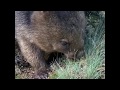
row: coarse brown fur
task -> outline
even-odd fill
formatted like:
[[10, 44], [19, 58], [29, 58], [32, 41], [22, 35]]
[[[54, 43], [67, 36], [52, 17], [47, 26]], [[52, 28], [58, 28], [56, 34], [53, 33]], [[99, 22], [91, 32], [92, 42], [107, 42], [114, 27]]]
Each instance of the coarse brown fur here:
[[[54, 52], [60, 52], [64, 54], [67, 58], [72, 59], [79, 58], [84, 55], [84, 40], [85, 20], [85, 16], [83, 11], [33, 11], [29, 19], [30, 19], [30, 23], [28, 24], [18, 23], [19, 21], [19, 19], [17, 19], [17, 13], [15, 16], [15, 34], [17, 41], [18, 42], [22, 53], [25, 58], [31, 65], [35, 69], [36, 73], [36, 75], [38, 75], [40, 76], [46, 72], [48, 65], [47, 67], [46, 61], [47, 61], [50, 54]], [[22, 19], [24, 19], [23, 17]]]

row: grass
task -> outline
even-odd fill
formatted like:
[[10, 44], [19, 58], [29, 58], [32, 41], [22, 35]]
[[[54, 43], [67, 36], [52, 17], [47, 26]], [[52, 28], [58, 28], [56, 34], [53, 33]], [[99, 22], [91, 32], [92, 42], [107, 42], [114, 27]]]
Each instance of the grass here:
[[[50, 73], [49, 79], [105, 79], [105, 18], [101, 18], [101, 16], [96, 22], [94, 25], [96, 26], [94, 27], [92, 27], [92, 25], [88, 23], [87, 28], [86, 26], [87, 32], [86, 36], [85, 45], [86, 59], [83, 59], [75, 61], [64, 60], [62, 61], [61, 59], [61, 62], [57, 62], [50, 67], [53, 69], [53, 72]], [[64, 65], [61, 66], [61, 64], [63, 64], [64, 62]]]

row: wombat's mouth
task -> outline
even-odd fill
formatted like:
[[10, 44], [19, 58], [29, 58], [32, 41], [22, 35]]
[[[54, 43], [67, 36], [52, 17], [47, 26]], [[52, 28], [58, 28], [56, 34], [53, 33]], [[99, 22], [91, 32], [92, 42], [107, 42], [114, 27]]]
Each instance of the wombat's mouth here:
[[61, 60], [59, 59], [64, 57], [64, 54], [62, 53], [56, 52], [52, 52], [54, 53], [51, 53], [48, 59], [47, 64], [51, 64], [50, 63], [55, 61], [56, 59], [56, 61]]

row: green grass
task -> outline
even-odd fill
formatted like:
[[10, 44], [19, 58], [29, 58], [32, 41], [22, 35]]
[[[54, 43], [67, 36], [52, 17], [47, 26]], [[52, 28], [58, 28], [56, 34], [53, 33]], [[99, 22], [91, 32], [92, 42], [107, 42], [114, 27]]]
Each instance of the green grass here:
[[85, 45], [86, 59], [83, 59], [75, 61], [64, 60], [62, 61], [61, 59], [61, 62], [57, 62], [50, 67], [53, 69], [53, 72], [51, 72], [49, 78], [52, 79], [105, 79], [105, 18], [100, 17], [95, 23], [94, 26], [96, 27], [93, 27], [89, 22], [86, 28], [87, 32], [88, 30], [85, 41]]

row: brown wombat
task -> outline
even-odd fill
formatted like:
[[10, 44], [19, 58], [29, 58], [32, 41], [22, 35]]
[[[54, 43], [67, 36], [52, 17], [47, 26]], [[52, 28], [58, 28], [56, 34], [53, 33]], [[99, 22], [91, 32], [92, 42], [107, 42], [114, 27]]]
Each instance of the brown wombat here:
[[80, 57], [84, 55], [84, 43], [85, 25], [85, 16], [83, 11], [15, 11], [15, 37], [20, 47], [20, 49], [24, 57], [33, 67], [34, 68], [36, 73], [35, 74], [41, 78], [42, 74], [43, 76], [47, 69], [47, 66], [46, 61], [47, 61], [50, 54], [54, 52], [58, 52], [62, 53], [69, 59], [80, 59]]

